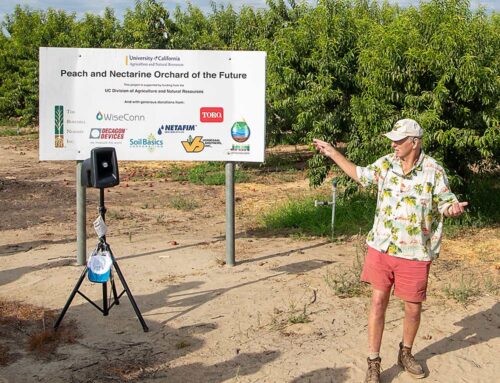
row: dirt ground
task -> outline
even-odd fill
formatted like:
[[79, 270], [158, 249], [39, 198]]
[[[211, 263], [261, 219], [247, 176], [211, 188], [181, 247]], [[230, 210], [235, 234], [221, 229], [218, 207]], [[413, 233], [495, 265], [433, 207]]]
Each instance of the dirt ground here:
[[[365, 374], [368, 296], [339, 298], [325, 281], [330, 275], [351, 269], [356, 256], [362, 256], [362, 237], [333, 242], [320, 238], [306, 239], [257, 231], [261, 214], [287, 197], [310, 193], [304, 172], [300, 169], [286, 177], [270, 173], [236, 186], [236, 267], [225, 266], [225, 187], [197, 185], [154, 176], [161, 171], [167, 173], [171, 163], [120, 163], [121, 184], [105, 191], [109, 243], [150, 331], [144, 333], [126, 294], [106, 317], [80, 296], [76, 296], [56, 336], [49, 330], [84, 269], [76, 264], [75, 162], [39, 162], [36, 136], [0, 137], [0, 382], [10, 382], [188, 382], [276, 382], [299, 383], [362, 382]], [[429, 292], [415, 346], [416, 357], [424, 363], [428, 382], [497, 382], [500, 375], [500, 304], [498, 299], [500, 232], [498, 228], [462, 232], [444, 240], [441, 257], [432, 267]], [[382, 382], [407, 382], [414, 381], [396, 365], [397, 347], [402, 331], [402, 305], [396, 298], [390, 300], [382, 350]], [[466, 306], [446, 297], [444, 288], [462, 283], [462, 292], [480, 280], [482, 292]], [[87, 188], [87, 248], [90, 253], [97, 240], [90, 223], [97, 217], [98, 190]], [[101, 287], [85, 279], [80, 290], [101, 305]], [[178, 202], [194, 201], [197, 207], [187, 211]]]

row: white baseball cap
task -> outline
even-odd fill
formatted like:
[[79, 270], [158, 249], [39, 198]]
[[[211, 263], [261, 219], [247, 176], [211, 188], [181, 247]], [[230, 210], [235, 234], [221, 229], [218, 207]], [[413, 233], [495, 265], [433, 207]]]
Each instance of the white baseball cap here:
[[423, 133], [423, 130], [419, 124], [415, 120], [411, 119], [401, 119], [395, 123], [392, 131], [383, 135], [393, 141], [398, 141], [403, 139], [409, 136], [412, 137], [422, 137]]

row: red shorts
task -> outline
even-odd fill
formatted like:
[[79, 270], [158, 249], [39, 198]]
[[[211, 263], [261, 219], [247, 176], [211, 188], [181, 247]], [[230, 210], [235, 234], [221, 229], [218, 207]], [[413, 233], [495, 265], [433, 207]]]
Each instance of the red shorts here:
[[369, 283], [376, 289], [386, 291], [390, 291], [394, 284], [394, 295], [405, 301], [412, 302], [423, 302], [426, 298], [427, 283], [431, 261], [415, 261], [388, 255], [389, 254], [380, 252], [368, 246], [368, 248], [362, 272], [361, 280]]

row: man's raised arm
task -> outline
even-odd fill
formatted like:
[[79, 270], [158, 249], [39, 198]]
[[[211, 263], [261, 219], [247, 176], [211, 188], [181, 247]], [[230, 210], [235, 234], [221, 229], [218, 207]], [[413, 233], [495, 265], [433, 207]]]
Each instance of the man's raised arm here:
[[313, 139], [313, 144], [316, 150], [317, 150], [322, 154], [330, 158], [350, 177], [357, 182], [359, 182], [356, 170], [356, 165], [350, 161], [336, 149], [330, 144], [324, 141], [317, 139]]

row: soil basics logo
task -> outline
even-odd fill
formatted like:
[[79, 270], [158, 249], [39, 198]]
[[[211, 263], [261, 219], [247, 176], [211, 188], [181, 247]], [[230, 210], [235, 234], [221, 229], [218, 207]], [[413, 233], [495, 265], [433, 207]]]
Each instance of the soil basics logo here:
[[231, 129], [231, 135], [234, 141], [241, 143], [246, 142], [250, 136], [250, 129], [248, 125], [245, 121], [239, 121], [234, 123]]
[[61, 105], [55, 105], [54, 112], [54, 128], [55, 140], [54, 144], [56, 148], [63, 148], [64, 146], [64, 107]]
[[148, 151], [152, 152], [157, 149], [159, 148], [163, 148], [164, 144], [163, 140], [159, 139], [156, 138], [154, 134], [149, 134], [146, 138], [142, 138], [132, 139], [132, 137], [129, 141], [129, 147], [135, 149], [140, 148], [144, 148], [148, 149]]
[[200, 108], [200, 120], [201, 122], [210, 123], [216, 123], [223, 122], [224, 120], [224, 109], [221, 107], [204, 107]]

